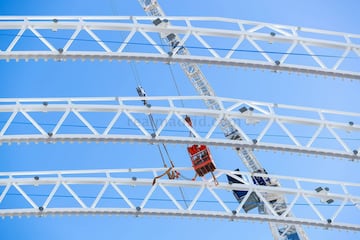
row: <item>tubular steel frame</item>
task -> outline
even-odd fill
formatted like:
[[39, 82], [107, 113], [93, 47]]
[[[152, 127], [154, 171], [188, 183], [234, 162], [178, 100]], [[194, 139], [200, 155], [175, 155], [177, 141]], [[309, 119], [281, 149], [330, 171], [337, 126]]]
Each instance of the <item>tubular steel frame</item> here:
[[[119, 142], [136, 142], [182, 144], [203, 144], [238, 148], [243, 147], [254, 149], [266, 149], [278, 151], [285, 151], [319, 155], [342, 158], [350, 160], [360, 160], [359, 146], [351, 147], [357, 141], [351, 141], [348, 137], [350, 133], [354, 133], [354, 140], [359, 136], [360, 126], [353, 122], [360, 122], [360, 114], [356, 113], [268, 103], [226, 98], [198, 96], [181, 97], [171, 96], [159, 97], [118, 97], [96, 98], [40, 98], [18, 99], [0, 99], [0, 116], [4, 119], [0, 127], [0, 143], [29, 142], [54, 142], [73, 141], [86, 142], [90, 141]], [[230, 140], [217, 133], [221, 130], [219, 125], [222, 119], [229, 121], [244, 136], [242, 140]], [[189, 126], [184, 119], [186, 115], [202, 118], [203, 124], [196, 129]], [[200, 103], [207, 100], [216, 101], [227, 107], [223, 110], [210, 110]], [[149, 112], [155, 116], [159, 126], [155, 133], [149, 128], [149, 123], [145, 121]], [[295, 126], [305, 133], [310, 126], [312, 132], [305, 141], [293, 131]], [[76, 120], [80, 127], [66, 130], [66, 122]], [[131, 126], [135, 129], [132, 133], [113, 130], [117, 128]], [[91, 114], [96, 114], [96, 119], [104, 119], [104, 126], [93, 125], [94, 118]], [[42, 123], [40, 119], [53, 113], [58, 115], [52, 119]], [[254, 126], [257, 132], [245, 132], [246, 124]], [[139, 104], [143, 100], [151, 101], [153, 106], [147, 107]], [[183, 107], [180, 103], [187, 103], [199, 106], [190, 108]], [[33, 126], [27, 128], [27, 135], [21, 127], [22, 123]], [[281, 137], [274, 137], [272, 129], [276, 130]], [[331, 134], [323, 140], [322, 133]], [[192, 133], [196, 137], [188, 136], [188, 132]], [[321, 142], [331, 139], [331, 145], [327, 142]], [[246, 108], [245, 112], [238, 111]]]
[[[191, 70], [194, 64], [212, 64], [267, 69], [276, 72], [285, 71], [353, 79], [360, 79], [359, 69], [351, 67], [350, 61], [358, 60], [360, 56], [359, 35], [298, 27], [222, 18], [192, 17], [161, 17], [162, 21], [171, 21], [172, 25], [160, 26], [153, 26], [154, 16], [148, 17], [19, 17], [0, 17], [0, 36], [4, 41], [0, 48], [0, 59], [10, 60], [51, 59], [62, 61], [69, 59], [130, 60], [177, 62]], [[282, 110], [315, 113], [319, 117], [285, 116], [277, 112], [279, 104], [266, 104], [243, 101], [234, 103], [229, 107], [204, 110], [199, 114], [199, 109], [179, 108], [170, 100], [170, 105], [139, 109], [136, 105], [126, 106], [117, 98], [109, 101], [118, 102], [113, 106], [98, 104], [79, 104], [67, 99], [49, 99], [34, 101], [34, 105], [23, 103], [24, 99], [14, 100], [16, 107], [10, 111], [14, 104], [6, 100], [0, 113], [10, 114], [1, 129], [0, 136], [1, 143], [22, 142], [93, 141], [126, 141], [174, 143], [199, 143], [232, 147], [239, 149], [268, 149], [313, 154], [358, 160], [359, 146], [350, 146], [343, 132], [358, 133], [359, 129], [354, 120], [360, 116], [356, 113], [350, 113], [281, 105]], [[184, 114], [201, 115], [212, 118], [214, 122], [204, 136], [187, 125], [183, 120]], [[166, 115], [157, 133], [149, 132], [134, 115], [148, 113]], [[47, 131], [31, 115], [39, 111], [61, 112], [63, 117], [55, 123], [53, 130]], [[115, 116], [102, 133], [82, 113], [112, 112]], [[111, 134], [112, 128], [120, 115], [126, 116], [127, 120], [140, 130], [140, 134]], [[195, 139], [169, 134], [165, 130], [167, 123], [172, 117], [183, 123], [182, 127], [196, 135]], [[69, 114], [74, 115], [90, 133], [59, 133]], [[241, 134], [242, 139], [237, 141], [215, 137], [215, 130], [221, 127], [224, 120]], [[310, 139], [304, 144], [291, 129], [290, 124], [301, 126], [310, 125], [316, 128]], [[17, 134], [14, 120], [20, 115], [36, 130], [28, 134]], [[285, 143], [268, 141], [269, 131], [274, 125], [280, 128], [289, 141]], [[166, 37], [174, 33], [179, 40], [167, 53], [162, 43], [156, 40], [157, 34]], [[251, 137], [235, 121], [243, 121], [255, 125], [267, 124], [260, 126], [261, 131], [255, 137]], [[326, 130], [337, 146], [320, 147], [316, 144]], [[95, 49], [77, 48], [73, 45], [77, 41], [92, 41], [99, 46]], [[201, 97], [207, 103], [215, 103], [220, 106], [230, 99], [217, 98], [210, 93], [211, 98]], [[121, 33], [126, 36], [123, 40], [115, 43], [107, 39], [106, 33]], [[41, 46], [28, 48], [24, 42], [29, 38], [37, 39]], [[226, 47], [219, 48], [213, 41], [213, 37], [222, 42], [232, 42]], [[269, 204], [265, 211], [276, 213], [269, 202], [260, 194], [260, 198]], [[133, 45], [147, 46], [147, 51], [134, 51]], [[164, 16], [157, 6], [147, 11], [155, 11], [153, 15]], [[287, 222], [301, 225], [301, 222], [293, 222], [289, 207]], [[176, 54], [184, 49], [192, 49], [192, 54]], [[305, 233], [299, 228], [299, 232], [302, 238], [307, 239]], [[278, 232], [273, 232], [275, 238], [284, 238]], [[247, 107], [245, 112], [237, 111], [239, 107]], [[277, 222], [284, 226], [285, 222], [270, 220], [271, 223]], [[80, 37], [84, 32], [88, 35], [85, 40]], [[61, 40], [63, 44], [55, 43], [54, 39]], [[51, 106], [58, 100], [63, 103], [56, 103], [56, 107]], [[342, 120], [333, 120], [334, 115]], [[64, 111], [61, 105], [67, 106]], [[222, 26], [213, 28], [208, 26]], [[327, 54], [321, 54], [325, 50]]]
[[[358, 222], [344, 222], [346, 215], [342, 217], [342, 212], [351, 208], [351, 213], [360, 213], [360, 196], [354, 195], [360, 191], [360, 184], [332, 181], [249, 173], [217, 169], [214, 173], [219, 181], [218, 185], [214, 185], [213, 178], [201, 178], [196, 181], [192, 180], [176, 180], [158, 179], [154, 185], [152, 179], [168, 169], [161, 168], [149, 168], [147, 169], [121, 169], [25, 172], [0, 173], [0, 216], [38, 216], [70, 214], [77, 214], [146, 215], [161, 215], [193, 217], [219, 218], [233, 220], [246, 220], [267, 221], [275, 223], [295, 224], [355, 231], [360, 231], [360, 226]], [[253, 211], [247, 213], [241, 209], [252, 192], [257, 194], [267, 210], [268, 214], [264, 215]], [[267, 194], [282, 195], [290, 199], [284, 212], [279, 216], [271, 203], [267, 201]], [[254, 184], [252, 180], [254, 176], [273, 179], [274, 185], [263, 186]], [[234, 190], [248, 191], [246, 197], [239, 203], [234, 201], [231, 192]], [[301, 213], [306, 209], [313, 212], [313, 217], [292, 217], [287, 216], [291, 211]], [[11, 208], [6, 205], [15, 199], [25, 201], [24, 208]], [[330, 192], [318, 192], [308, 186], [330, 186]], [[192, 199], [180, 199], [178, 187], [182, 188], [187, 194], [194, 195]], [[226, 175], [231, 176], [244, 184], [229, 184], [225, 179]], [[193, 168], [175, 168], [179, 173], [193, 172]], [[78, 187], [85, 186], [90, 190], [87, 195], [82, 194]], [[143, 195], [135, 195], [134, 189], [141, 188], [145, 190]], [[333, 205], [325, 203], [319, 204], [324, 198], [333, 200]], [[160, 204], [152, 203], [158, 199], [162, 199]], [[56, 202], [56, 198], [67, 199]], [[279, 183], [287, 187], [278, 187]], [[333, 193], [331, 189], [337, 189]], [[209, 207], [209, 201], [213, 204]], [[240, 179], [238, 174], [243, 175]], [[232, 201], [227, 199], [226, 194]], [[323, 210], [326, 205], [328, 209]]]
[[[224, 18], [214, 17], [165, 17], [173, 24], [165, 27], [153, 25], [154, 16], [120, 16], [116, 17], [102, 16], [83, 16], [79, 17], [63, 16], [0, 16], [0, 38], [8, 44], [3, 45], [0, 54], [0, 59], [26, 59], [53, 59], [57, 60], [78, 59], [132, 60], [205, 64], [213, 64], [254, 68], [322, 75], [326, 76], [355, 79], [360, 79], [360, 74], [357, 68], [352, 68], [345, 62], [360, 59], [359, 34], [346, 33], [283, 25]], [[178, 45], [170, 53], [165, 51], [157, 39], [157, 33], [165, 36], [170, 33], [176, 34], [181, 40]], [[72, 49], [75, 41], [92, 41], [97, 43], [98, 48], [90, 50], [84, 49]], [[123, 41], [115, 43], [116, 47], [110, 47], [114, 42], [106, 39], [106, 32], [120, 33], [126, 35]], [[24, 41], [28, 38], [36, 38], [41, 45], [35, 48], [19, 46], [18, 42]], [[174, 55], [182, 46], [194, 50], [191, 55]], [[134, 45], [147, 45], [149, 52], [136, 52], [130, 47]], [[224, 48], [212, 43], [211, 38], [216, 38], [223, 42], [230, 41], [229, 46]], [[275, 44], [280, 44], [279, 51], [270, 51], [266, 50], [268, 44], [272, 44], [272, 50]], [[59, 31], [59, 37], [46, 36], [48, 31], [54, 32]], [[61, 39], [65, 44], [55, 45], [54, 39]], [[78, 37], [84, 32], [89, 37], [85, 39]], [[61, 30], [70, 31], [70, 34], [61, 34]], [[335, 63], [329, 63], [328, 59], [336, 59]], [[320, 54], [324, 51], [328, 51], [328, 55]], [[247, 55], [242, 53], [251, 53], [253, 57]], [[222, 26], [217, 29], [211, 26]], [[300, 57], [308, 57], [305, 61]]]

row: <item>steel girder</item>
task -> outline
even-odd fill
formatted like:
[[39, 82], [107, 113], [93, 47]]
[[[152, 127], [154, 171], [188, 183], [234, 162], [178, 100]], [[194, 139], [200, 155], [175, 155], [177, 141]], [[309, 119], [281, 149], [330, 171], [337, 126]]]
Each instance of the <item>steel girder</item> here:
[[[69, 59], [132, 60], [169, 62], [207, 64], [214, 64], [265, 69], [277, 72], [284, 71], [314, 74], [341, 78], [360, 79], [360, 74], [356, 64], [360, 55], [360, 47], [358, 43], [360, 35], [299, 27], [216, 17], [165, 17], [173, 24], [168, 26], [156, 26], [152, 23], [156, 18], [152, 16], [127, 16], [111, 17], [83, 16], [79, 17], [61, 16], [56, 17], [44, 16], [0, 16], [0, 32], [1, 44], [0, 59], [11, 60], [47, 59], [64, 60]], [[174, 33], [180, 38], [180, 42], [169, 52], [164, 51], [162, 43], [157, 40], [158, 33], [164, 36]], [[175, 55], [184, 46], [191, 51], [191, 55]], [[107, 34], [115, 34], [119, 37], [124, 36], [122, 40], [112, 41]], [[38, 44], [25, 44], [28, 39], [37, 39]], [[96, 43], [94, 47], [88, 47], [88, 41]], [[328, 54], [322, 54], [325, 50]], [[222, 26], [217, 28], [211, 26]]]
[[[232, 220], [244, 220], [266, 221], [275, 223], [307, 225], [315, 227], [332, 228], [345, 230], [360, 231], [360, 226], [358, 222], [349, 222], [349, 219], [357, 219], [348, 215], [359, 214], [360, 208], [359, 183], [351, 183], [290, 177], [229, 171], [216, 169], [215, 174], [220, 184], [215, 185], [212, 178], [202, 178], [195, 180], [179, 180], [158, 179], [153, 185], [153, 178], [168, 170], [161, 168], [151, 168], [147, 169], [121, 169], [27, 172], [0, 173], [0, 216], [40, 216], [70, 214], [89, 214], [134, 215], [138, 216], [147, 215], [162, 215], [186, 217], [220, 218]], [[264, 215], [255, 211], [245, 212], [242, 208], [252, 192], [260, 198], [268, 214]], [[288, 202], [286, 209], [279, 215], [273, 204], [267, 201], [269, 194], [283, 195]], [[253, 177], [259, 177], [270, 178], [274, 185], [262, 186], [253, 183]], [[248, 191], [243, 201], [239, 202], [234, 201], [231, 191]], [[229, 184], [226, 180], [226, 174], [238, 180], [243, 184]], [[175, 168], [181, 174], [193, 173], [193, 168]], [[179, 186], [190, 197], [186, 199], [180, 197]], [[9, 203], [16, 200], [22, 206], [14, 207]], [[289, 217], [290, 211], [298, 215]], [[320, 187], [327, 191], [316, 191]], [[82, 192], [83, 187], [87, 189], [86, 193]]]
[[[359, 149], [356, 139], [359, 139], [360, 127], [356, 122], [360, 122], [360, 114], [356, 113], [286, 105], [227, 98], [196, 96], [183, 97], [164, 96], [143, 98], [137, 97], [79, 98], [40, 98], [18, 99], [0, 99], [0, 117], [2, 121], [0, 128], [0, 143], [27, 142], [53, 142], [74, 141], [85, 142], [89, 141], [102, 142], [134, 142], [157, 143], [190, 144], [200, 143], [204, 144], [237, 148], [244, 147], [251, 149], [266, 149], [278, 151], [285, 151], [319, 155], [342, 158], [350, 160], [360, 160]], [[221, 129], [220, 124], [223, 118], [229, 121], [244, 137], [240, 140], [229, 140], [219, 133]], [[209, 110], [203, 105], [204, 100], [216, 101], [225, 106], [224, 110]], [[156, 132], [152, 132], [148, 118], [148, 114], [152, 114], [158, 126]], [[186, 115], [192, 116], [194, 128], [190, 127], [184, 119]], [[153, 104], [148, 106], [140, 105], [144, 99]], [[189, 137], [189, 131], [196, 137]], [[189, 105], [194, 107], [183, 107]]]

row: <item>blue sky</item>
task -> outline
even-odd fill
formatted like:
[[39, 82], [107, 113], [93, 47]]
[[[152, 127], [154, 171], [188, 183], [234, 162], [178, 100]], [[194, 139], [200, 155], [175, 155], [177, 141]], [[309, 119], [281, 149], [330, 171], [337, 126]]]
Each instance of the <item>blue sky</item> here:
[[[142, 239], [150, 237], [155, 239], [191, 239], [195, 238], [212, 239], [237, 237], [241, 236], [245, 239], [272, 239], [269, 229], [265, 223], [233, 222], [221, 220], [212, 220], [159, 217], [147, 217], [139, 218], [120, 216], [115, 217], [101, 216], [57, 216], [42, 218], [6, 218], [0, 221], [1, 239]], [[5, 98], [50, 97], [76, 97], [137, 96], [135, 75], [127, 63], [87, 61], [48, 62], [0, 61], [1, 79], [0, 96]], [[359, 95], [360, 83], [356, 81], [300, 76], [239, 69], [211, 67], [203, 67], [202, 70], [218, 96], [349, 111], [359, 112]], [[196, 1], [190, 0], [174, 1], [158, 0], [167, 15], [186, 16], [217, 16], [264, 22], [276, 23], [360, 34], [358, 26], [360, 19], [358, 11], [360, 5], [357, 0], [338, 1], [332, 0], [305, 1], [265, 0], [244, 1], [238, 0], [209, 1], [200, 0]], [[139, 152], [137, 146], [110, 145], [76, 144], [39, 144], [0, 146], [0, 171], [50, 170], [59, 169], [89, 169], [143, 167], [161, 167], [160, 157], [155, 147], [141, 145], [143, 152]], [[108, 0], [100, 1], [84, 0], [64, 1], [26, 0], [8, 1], [0, 1], [0, 15], [146, 15], [136, 0]], [[273, 153], [258, 151], [256, 156], [269, 173], [283, 175], [359, 182], [358, 164], [344, 160], [299, 156], [286, 153]], [[135, 63], [136, 74], [149, 95], [177, 95], [168, 65]], [[245, 168], [231, 149], [213, 149], [213, 155], [218, 167], [224, 169]], [[310, 239], [360, 239], [359, 233], [351, 233], [336, 230], [326, 231], [305, 227]], [[173, 70], [182, 95], [196, 95], [195, 91], [179, 67], [174, 65]], [[185, 148], [170, 146], [169, 149], [176, 163], [181, 166], [190, 165]]]

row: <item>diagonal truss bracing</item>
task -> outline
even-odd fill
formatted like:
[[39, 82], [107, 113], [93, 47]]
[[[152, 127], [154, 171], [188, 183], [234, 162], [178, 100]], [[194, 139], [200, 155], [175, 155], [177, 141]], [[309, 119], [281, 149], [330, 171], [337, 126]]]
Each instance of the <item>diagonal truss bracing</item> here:
[[[57, 60], [76, 59], [83, 59], [134, 60], [204, 64], [214, 64], [255, 68], [268, 69], [275, 71], [284, 71], [306, 73], [353, 79], [360, 79], [359, 69], [356, 67], [360, 57], [359, 34], [337, 32], [275, 24], [214, 17], [165, 17], [173, 24], [166, 26], [154, 26], [155, 16], [131, 16], [108, 17], [86, 16], [79, 17], [61, 16], [56, 17], [44, 16], [0, 16], [0, 59], [26, 59], [53, 59]], [[178, 45], [173, 47], [172, 52], [166, 52], [158, 38], [158, 33], [165, 37], [172, 33], [180, 39]], [[176, 54], [183, 46], [192, 51], [191, 55]], [[116, 41], [109, 37], [112, 33], [117, 35]]]
[[[236, 148], [243, 147], [254, 149], [265, 149], [321, 155], [356, 160], [360, 159], [358, 141], [360, 133], [360, 127], [356, 123], [360, 122], [360, 114], [356, 113], [286, 105], [218, 97], [195, 96], [183, 97], [162, 96], [145, 98], [135, 97], [79, 98], [60, 98], [0, 99], [0, 143], [25, 142], [53, 142], [74, 141], [134, 142], [188, 144], [201, 143], [210, 145], [232, 147]], [[240, 140], [230, 140], [223, 136], [220, 124], [223, 119], [230, 122], [244, 137]], [[208, 110], [203, 101], [216, 101], [224, 106], [224, 110]], [[151, 113], [159, 127], [156, 132], [152, 132], [147, 116]], [[186, 115], [192, 116], [194, 128], [190, 127], [184, 119]], [[140, 104], [145, 99], [152, 102], [152, 106], [147, 107]], [[190, 130], [195, 137], [189, 137]]]
[[[192, 217], [219, 218], [232, 220], [244, 220], [267, 221], [275, 223], [308, 225], [317, 227], [332, 228], [345, 230], [360, 231], [359, 222], [352, 222], [360, 212], [360, 183], [351, 183], [280, 176], [276, 176], [219, 170], [214, 171], [220, 184], [215, 185], [212, 178], [195, 180], [172, 180], [160, 179], [153, 185], [153, 178], [166, 170], [158, 168], [145, 169], [79, 170], [69, 171], [23, 172], [0, 173], [0, 216], [43, 216], [57, 214], [120, 214], [141, 216], [142, 215], [160, 215]], [[269, 214], [264, 215], [254, 211], [245, 212], [242, 207], [251, 193], [256, 194], [262, 201], [264, 207]], [[280, 215], [266, 199], [269, 194], [277, 195], [282, 194], [288, 201], [287, 207]], [[274, 185], [263, 186], [252, 183], [253, 177], [259, 177], [270, 178]], [[246, 196], [241, 202], [233, 201], [232, 191], [248, 191]], [[230, 184], [225, 180], [227, 175], [239, 180], [242, 184]], [[180, 186], [189, 198], [181, 199], [178, 190]], [[192, 168], [176, 168], [181, 174], [191, 172]], [[317, 191], [318, 187], [326, 188], [328, 191]], [[87, 189], [86, 193], [82, 192], [83, 188]], [[22, 204], [13, 205], [15, 201]], [[296, 215], [289, 216], [290, 211]]]

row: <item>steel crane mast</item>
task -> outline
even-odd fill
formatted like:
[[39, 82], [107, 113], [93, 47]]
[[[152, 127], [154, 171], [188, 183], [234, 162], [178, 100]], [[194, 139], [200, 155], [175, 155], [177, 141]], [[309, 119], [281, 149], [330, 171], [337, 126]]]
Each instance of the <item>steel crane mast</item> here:
[[[184, 62], [179, 64], [182, 69], [190, 80], [193, 85], [197, 91], [201, 96], [216, 96], [214, 91], [208, 82], [206, 78], [197, 64]], [[257, 160], [251, 150], [243, 148], [239, 148], [237, 152], [244, 163], [250, 171], [255, 172], [265, 172], [261, 165]], [[156, 1], [143, 0], [139, 0], [146, 13], [151, 16], [164, 17], [165, 15], [163, 11]], [[240, 140], [242, 139], [241, 135], [238, 130], [234, 127], [232, 123], [225, 119], [221, 119], [221, 128], [227, 138], [234, 140]], [[205, 100], [206, 105], [209, 109], [220, 110], [224, 109], [221, 103], [213, 100]], [[173, 49], [171, 50], [175, 50], [180, 41], [175, 34], [169, 34], [167, 39], [170, 45]], [[176, 53], [172, 52], [169, 52], [170, 55], [174, 54], [185, 55], [190, 55], [190, 53], [186, 47], [180, 47]], [[162, 24], [160, 18], [158, 24]], [[164, 24], [167, 24], [166, 20]]]
[[[184, 62], [179, 64], [197, 91], [202, 96], [215, 96], [215, 93], [197, 64]], [[300, 226], [291, 225], [289, 226], [285, 225], [281, 226], [270, 223], [270, 228], [275, 239], [283, 238], [290, 239], [307, 239], [307, 236]], [[251, 149], [244, 148], [235, 148], [238, 154], [245, 165], [251, 172], [266, 173], [266, 171], [257, 160]], [[166, 37], [165, 41], [169, 43], [171, 50], [168, 54], [171, 56], [176, 54], [181, 55], [190, 55], [190, 53], [185, 46], [178, 46], [181, 40], [173, 33], [169, 33]], [[164, 12], [158, 4], [156, 0], [138, 0], [148, 15], [164, 18], [165, 16]], [[231, 122], [222, 118], [220, 126], [227, 138], [235, 141], [244, 139], [243, 138], [242, 134], [235, 128]], [[272, 198], [274, 202], [273, 204], [276, 209], [278, 214], [281, 215], [286, 207], [285, 198], [281, 195], [277, 195], [269, 194], [268, 198]], [[209, 109], [221, 110], [225, 108], [217, 101], [205, 101], [205, 102]], [[169, 24], [168, 20], [158, 18], [152, 22], [156, 25], [165, 24], [165, 25]], [[268, 184], [279, 186], [275, 179], [270, 180]], [[283, 233], [282, 237], [278, 234]], [[290, 212], [287, 216], [291, 216]]]

